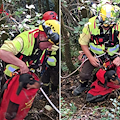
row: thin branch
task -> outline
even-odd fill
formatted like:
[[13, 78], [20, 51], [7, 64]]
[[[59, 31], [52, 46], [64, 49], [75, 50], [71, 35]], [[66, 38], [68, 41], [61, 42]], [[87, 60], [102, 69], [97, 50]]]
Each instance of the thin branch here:
[[66, 28], [72, 31], [75, 31], [73, 28], [66, 25], [64, 25], [65, 27]]
[[77, 25], [78, 26], [79, 25], [75, 18], [71, 15], [73, 14], [69, 12], [67, 8], [65, 8], [61, 3], [61, 8], [64, 10], [62, 10], [66, 15], [67, 13], [67, 15], [71, 20], [72, 23]]
[[[79, 0], [77, 0], [77, 10], [79, 8]], [[80, 14], [80, 10], [78, 10], [78, 18], [80, 18], [80, 15], [79, 14]], [[79, 20], [80, 20], [80, 19]]]
[[75, 1], [73, 0], [68, 4], [73, 4], [71, 3]]
[[14, 13], [12, 14], [10, 14], [5, 16], [0, 19], [0, 21], [1, 21], [6, 18], [12, 16], [16, 14]]
[[46, 115], [46, 116], [52, 120], [55, 120], [47, 114], [43, 112], [42, 114]]

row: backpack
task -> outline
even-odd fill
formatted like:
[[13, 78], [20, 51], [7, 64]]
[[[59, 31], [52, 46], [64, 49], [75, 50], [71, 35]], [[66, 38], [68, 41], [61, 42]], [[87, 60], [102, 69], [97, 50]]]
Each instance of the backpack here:
[[[16, 94], [19, 86], [19, 79], [20, 75], [18, 74], [13, 77], [12, 78], [10, 81], [8, 80], [6, 81], [7, 87], [8, 88], [4, 90], [3, 98], [0, 105], [0, 120], [9, 119], [19, 120], [23, 120], [26, 116], [31, 107], [36, 94], [38, 90], [39, 89], [30, 89], [28, 90], [24, 88], [23, 87], [19, 95]], [[30, 72], [29, 74], [31, 74], [37, 82], [38, 80], [39, 82], [39, 79], [35, 74]], [[9, 84], [8, 82], [9, 81]]]
[[[106, 99], [109, 94], [113, 92], [111, 91], [113, 91], [120, 88], [120, 85], [117, 85], [112, 82], [108, 81], [106, 83], [105, 78], [105, 76], [104, 76], [106, 72], [105, 70], [101, 69], [100, 68], [96, 74], [96, 78], [98, 78], [91, 84], [90, 89], [87, 94], [86, 99], [87, 102], [94, 102], [92, 103], [96, 102], [100, 102]], [[117, 66], [117, 70], [116, 72], [118, 76], [119, 79], [120, 77], [120, 65], [118, 68]]]

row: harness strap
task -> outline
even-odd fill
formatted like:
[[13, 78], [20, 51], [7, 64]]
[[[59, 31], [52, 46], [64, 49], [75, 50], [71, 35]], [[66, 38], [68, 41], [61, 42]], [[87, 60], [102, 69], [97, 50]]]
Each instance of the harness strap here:
[[112, 28], [110, 28], [109, 33], [109, 39], [110, 43], [114, 42], [114, 39], [112, 39]]
[[[91, 40], [94, 44], [99, 45], [101, 45], [102, 44], [108, 40], [108, 35], [107, 34], [108, 30], [104, 35], [103, 30], [103, 29], [100, 25], [99, 30], [100, 28], [100, 35], [91, 35]], [[96, 40], [96, 44], [95, 41], [94, 40]]]
[[[116, 30], [114, 30], [114, 34], [112, 34], [112, 29], [114, 26], [114, 25], [108, 29], [105, 33], [104, 35], [103, 30], [103, 28], [101, 26], [99, 27], [100, 31], [100, 35], [91, 35], [91, 37], [90, 41], [94, 43], [96, 45], [100, 45], [109, 40], [109, 44], [108, 42], [109, 45], [106, 46], [110, 46], [111, 44], [112, 47], [116, 44], [118, 43], [118, 38], [117, 37], [119, 32]], [[109, 37], [107, 34], [109, 31]], [[96, 40], [96, 44], [95, 41], [94, 40]]]

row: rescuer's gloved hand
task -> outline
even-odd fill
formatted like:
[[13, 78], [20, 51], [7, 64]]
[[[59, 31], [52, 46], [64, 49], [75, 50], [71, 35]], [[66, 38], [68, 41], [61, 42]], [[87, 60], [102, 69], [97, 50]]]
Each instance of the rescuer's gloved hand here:
[[114, 83], [114, 84], [118, 84], [116, 85], [120, 84], [120, 79], [119, 79], [117, 74], [115, 70], [110, 70], [106, 72], [104, 76], [106, 81], [107, 80], [108, 80]]

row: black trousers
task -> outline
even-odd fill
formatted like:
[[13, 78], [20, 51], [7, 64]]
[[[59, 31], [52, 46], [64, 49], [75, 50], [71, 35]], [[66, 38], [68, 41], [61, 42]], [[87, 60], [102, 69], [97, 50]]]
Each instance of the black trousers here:
[[56, 91], [59, 85], [59, 68], [57, 64], [55, 67], [49, 67], [44, 73], [41, 77], [41, 81], [43, 82], [43, 89], [47, 94], [49, 92], [49, 88], [51, 84], [51, 91], [54, 92]]

